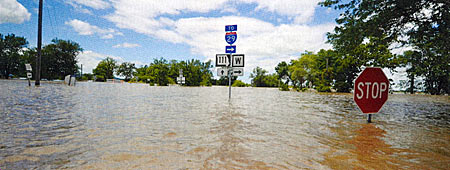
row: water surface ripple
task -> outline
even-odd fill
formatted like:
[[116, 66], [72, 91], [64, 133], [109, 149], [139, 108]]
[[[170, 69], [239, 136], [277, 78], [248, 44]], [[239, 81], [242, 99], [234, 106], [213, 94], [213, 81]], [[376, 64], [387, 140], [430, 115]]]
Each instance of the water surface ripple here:
[[448, 96], [404, 95], [390, 95], [388, 101], [378, 114], [373, 116], [374, 123], [366, 124], [366, 116], [360, 113], [350, 94], [326, 94], [286, 92], [268, 88], [233, 88], [232, 100], [228, 102], [228, 87], [153, 87], [141, 84], [79, 83], [74, 88], [60, 84], [44, 83], [39, 88], [27, 87], [27, 81], [0, 80], [0, 169], [202, 169], [415, 169], [450, 169], [450, 100]]

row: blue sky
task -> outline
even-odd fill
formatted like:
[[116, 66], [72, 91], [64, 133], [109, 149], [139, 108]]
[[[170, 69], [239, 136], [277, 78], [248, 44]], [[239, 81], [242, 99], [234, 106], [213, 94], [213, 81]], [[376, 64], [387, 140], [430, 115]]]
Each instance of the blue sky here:
[[[230, 24], [238, 24], [238, 38], [236, 42], [237, 52], [245, 54], [245, 76], [239, 79], [249, 82], [248, 77], [252, 69], [259, 66], [272, 73], [277, 63], [298, 58], [305, 50], [317, 52], [321, 49], [328, 49], [332, 47], [326, 43], [326, 33], [332, 31], [336, 25], [334, 19], [339, 16], [339, 12], [331, 9], [321, 7], [317, 4], [320, 0], [168, 0], [44, 0], [43, 19], [43, 44], [49, 44], [53, 38], [76, 41], [85, 51], [78, 56], [79, 63], [83, 64], [85, 72], [91, 72], [101, 59], [110, 56], [121, 62], [135, 62], [138, 66], [150, 63], [155, 58], [163, 57], [169, 60], [174, 59], [180, 60], [197, 59], [204, 61], [209, 59], [214, 60], [215, 54], [223, 53], [226, 43], [224, 37], [224, 26]], [[37, 38], [37, 16], [38, 0], [0, 0], [0, 34], [14, 33], [18, 36], [24, 36], [29, 42], [29, 47], [36, 47]]]

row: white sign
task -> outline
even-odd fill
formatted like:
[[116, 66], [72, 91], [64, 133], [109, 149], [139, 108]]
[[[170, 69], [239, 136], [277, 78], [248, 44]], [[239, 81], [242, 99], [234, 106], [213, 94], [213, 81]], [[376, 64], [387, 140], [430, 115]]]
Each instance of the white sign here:
[[216, 67], [223, 66], [227, 66], [225, 67], [229, 66], [229, 61], [230, 55], [228, 54], [216, 54]]
[[226, 68], [218, 68], [217, 71], [217, 76], [228, 76], [228, 69]]
[[28, 72], [27, 74], [27, 78], [30, 79], [32, 78], [32, 73]]
[[177, 83], [180, 84], [185, 84], [185, 77], [177, 77]]
[[244, 68], [233, 68], [232, 71], [232, 76], [243, 76], [244, 74]]
[[234, 54], [236, 55], [232, 55], [232, 67], [244, 67], [244, 54]]
[[30, 64], [25, 64], [27, 72], [28, 71], [32, 71], [32, 68]]

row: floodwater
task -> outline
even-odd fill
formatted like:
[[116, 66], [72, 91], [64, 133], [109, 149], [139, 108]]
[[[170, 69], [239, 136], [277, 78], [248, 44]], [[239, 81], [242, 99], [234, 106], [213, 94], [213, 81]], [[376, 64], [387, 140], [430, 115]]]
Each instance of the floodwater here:
[[381, 169], [450, 169], [450, 100], [448, 96], [404, 95], [390, 95], [387, 102], [380, 112], [372, 117], [374, 123], [366, 124], [366, 115], [361, 114], [350, 94], [327, 94], [287, 92], [266, 88], [232, 88], [232, 100], [228, 102], [228, 87], [153, 87], [141, 84], [79, 83], [75, 87], [43, 83], [40, 88], [27, 87], [27, 81], [0, 80], [0, 169], [168, 169], [172, 170], [199, 169]]

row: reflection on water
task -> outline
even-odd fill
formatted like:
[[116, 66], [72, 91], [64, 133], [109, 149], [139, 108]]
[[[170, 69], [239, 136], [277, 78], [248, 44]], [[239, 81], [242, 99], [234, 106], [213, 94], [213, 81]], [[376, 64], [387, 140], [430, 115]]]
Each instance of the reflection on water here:
[[450, 99], [446, 96], [391, 95], [383, 109], [373, 117], [374, 124], [365, 123], [366, 116], [360, 113], [353, 102], [351, 94], [326, 94], [282, 92], [275, 89], [253, 88], [234, 88], [231, 102], [228, 101], [228, 87], [155, 87], [139, 84], [78, 83], [74, 88], [57, 84], [43, 84], [40, 88], [28, 87], [26, 81], [0, 80], [0, 169], [201, 169], [450, 169]]

